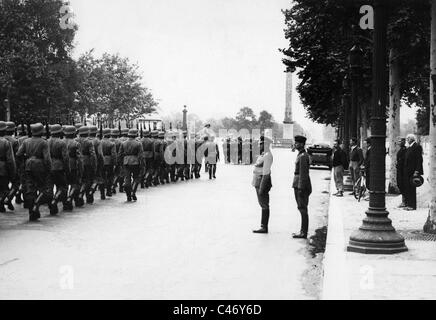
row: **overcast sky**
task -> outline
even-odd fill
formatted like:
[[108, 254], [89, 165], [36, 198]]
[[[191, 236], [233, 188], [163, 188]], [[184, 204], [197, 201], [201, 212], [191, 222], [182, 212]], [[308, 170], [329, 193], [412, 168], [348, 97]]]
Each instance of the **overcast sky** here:
[[[144, 77], [145, 85], [151, 89], [164, 113], [181, 110], [183, 105], [187, 105], [190, 111], [205, 119], [212, 117], [234, 116], [241, 107], [250, 106], [257, 112], [268, 109], [279, 122], [284, 120], [286, 78], [281, 60], [282, 56], [277, 49], [287, 47], [287, 42], [284, 38], [284, 17], [280, 9], [291, 7], [291, 0], [96, 0], [70, 0], [71, 6], [74, 11], [79, 28], [76, 39], [75, 57], [93, 47], [98, 55], [104, 52], [121, 54], [139, 65]], [[297, 95], [293, 93], [294, 119], [307, 128], [312, 127], [305, 114]], [[294, 75], [294, 88], [297, 79]]]

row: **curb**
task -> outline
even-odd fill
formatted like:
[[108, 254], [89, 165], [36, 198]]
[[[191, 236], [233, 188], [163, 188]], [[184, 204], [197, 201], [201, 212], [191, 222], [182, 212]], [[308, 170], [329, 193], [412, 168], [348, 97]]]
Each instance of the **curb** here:
[[323, 264], [323, 285], [321, 297], [322, 300], [349, 300], [351, 299], [349, 287], [349, 282], [346, 258], [344, 230], [343, 223], [342, 213], [339, 199], [332, 196], [335, 192], [334, 176], [332, 171], [330, 187], [330, 194], [328, 214], [328, 227], [326, 247]]

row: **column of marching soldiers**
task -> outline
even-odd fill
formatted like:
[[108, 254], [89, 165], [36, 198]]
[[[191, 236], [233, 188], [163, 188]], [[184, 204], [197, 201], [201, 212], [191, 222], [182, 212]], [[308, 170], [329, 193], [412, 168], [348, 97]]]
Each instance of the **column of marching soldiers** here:
[[[99, 129], [95, 126], [70, 125], [62, 126], [58, 124], [44, 127], [41, 123], [31, 124], [28, 131], [25, 125], [17, 126], [12, 122], [0, 122], [0, 212], [15, 211], [13, 201], [29, 210], [29, 221], [36, 221], [41, 217], [40, 205], [48, 204], [51, 215], [57, 215], [59, 211], [58, 204], [62, 202], [64, 211], [72, 211], [74, 207], [81, 207], [94, 202], [94, 195], [98, 190], [102, 201], [118, 192], [125, 193], [128, 202], [137, 201], [136, 193], [139, 187], [143, 189], [167, 183], [200, 178], [202, 160], [197, 158], [193, 161], [187, 161], [187, 133], [183, 131], [183, 138], [178, 140], [178, 133], [174, 132], [168, 134], [163, 131], [146, 131], [134, 129]], [[184, 147], [184, 159], [182, 163], [167, 164], [164, 156], [166, 148], [173, 142], [181, 142]], [[208, 138], [195, 139], [195, 150], [207, 142]], [[209, 172], [210, 179], [215, 179], [216, 165], [211, 165]], [[171, 154], [175, 156], [175, 149]]]

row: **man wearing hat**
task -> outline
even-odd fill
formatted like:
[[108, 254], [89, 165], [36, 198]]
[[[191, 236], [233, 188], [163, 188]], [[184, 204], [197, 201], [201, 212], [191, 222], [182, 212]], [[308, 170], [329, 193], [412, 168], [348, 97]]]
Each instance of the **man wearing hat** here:
[[[101, 187], [104, 183], [103, 174], [103, 169], [104, 163], [100, 140], [97, 138], [98, 130], [97, 126], [90, 126], [90, 133], [89, 137], [93, 144], [97, 160], [97, 165], [96, 174], [91, 189], [88, 194], [87, 203], [92, 204], [94, 201], [94, 194], [97, 190], [99, 188], [101, 192]], [[104, 191], [101, 195], [101, 200], [105, 200], [105, 196]]]
[[397, 144], [398, 142], [399, 148], [399, 149], [396, 156], [397, 163], [396, 161], [396, 173], [397, 185], [402, 196], [402, 202], [399, 207], [402, 208], [406, 207], [405, 195], [404, 188], [404, 182], [403, 173], [405, 160], [406, 150], [407, 152], [406, 143], [406, 139], [401, 137], [398, 137]]
[[67, 200], [65, 201], [64, 208], [65, 211], [73, 211], [73, 199], [77, 207], [78, 206], [83, 205], [83, 198], [81, 201], [79, 198], [80, 185], [82, 178], [83, 166], [80, 149], [80, 144], [75, 140], [76, 130], [75, 126], [66, 126], [64, 129], [65, 142], [67, 146], [68, 155], [69, 161], [69, 171], [67, 171], [67, 180], [70, 186], [70, 190], [68, 194]]
[[143, 148], [143, 154], [144, 158], [143, 171], [144, 175], [141, 178], [141, 182], [142, 180], [145, 188], [149, 188], [151, 186], [153, 174], [154, 149], [153, 147], [154, 143], [154, 141], [151, 137], [151, 133], [152, 132], [148, 131], [144, 133], [144, 137], [141, 139], [141, 143]]
[[165, 152], [168, 145], [167, 141], [165, 139], [165, 133], [166, 132], [163, 131], [159, 132], [159, 138], [161, 142], [160, 155], [160, 179], [162, 184], [169, 183], [170, 183], [169, 174], [169, 169], [165, 160]]
[[[117, 161], [115, 164], [114, 173], [114, 177], [112, 183], [112, 188], [111, 192], [113, 196], [114, 195], [116, 194], [116, 188], [119, 184], [120, 192], [122, 192], [123, 177], [121, 175], [121, 169]], [[111, 137], [110, 141], [114, 143], [115, 144], [116, 154], [118, 154], [121, 144], [120, 137], [119, 139], [120, 133], [119, 129], [112, 129], [111, 132]]]
[[204, 140], [199, 136], [197, 136], [195, 140], [195, 164], [193, 165], [191, 177], [195, 177], [195, 179], [197, 179], [201, 178], [201, 171], [204, 154], [202, 151], [203, 150], [202, 146], [204, 145]]
[[417, 142], [416, 136], [412, 134], [409, 134], [406, 139], [409, 146], [406, 151], [405, 158], [403, 176], [405, 191], [405, 201], [406, 206], [404, 209], [408, 211], [413, 211], [417, 209], [417, 197], [416, 190], [417, 186], [414, 181], [414, 177], [419, 177], [424, 174], [423, 169], [423, 150], [421, 146]]
[[[7, 197], [3, 200], [7, 206], [9, 210], [13, 211], [14, 209], [12, 202], [14, 198], [18, 192], [20, 188], [20, 179], [17, 169], [15, 175], [10, 177], [11, 188]], [[12, 146], [13, 152], [15, 156], [19, 148], [19, 144], [18, 140], [14, 137], [16, 126], [14, 122], [6, 122], [6, 130], [4, 138], [9, 141]]]
[[16, 170], [16, 164], [12, 146], [6, 138], [5, 140], [6, 128], [6, 123], [0, 120], [0, 212], [6, 212], [4, 205], [4, 201], [10, 191], [8, 185], [11, 178], [15, 176]]
[[101, 147], [103, 155], [104, 166], [103, 167], [103, 174], [104, 184], [100, 185], [100, 189], [102, 200], [105, 194], [105, 188], [107, 197], [112, 197], [112, 185], [114, 177], [114, 169], [116, 165], [117, 161], [116, 157], [117, 155], [116, 147], [115, 143], [110, 140], [111, 134], [111, 129], [103, 129], [103, 138], [101, 142]]
[[214, 142], [214, 136], [210, 137], [210, 141], [208, 136], [207, 135], [204, 139], [205, 143], [205, 155], [209, 168], [209, 180], [216, 179], [216, 175], [217, 161], [218, 163], [220, 157], [218, 145]]
[[24, 141], [17, 153], [17, 158], [20, 159], [25, 160], [26, 182], [26, 192], [25, 201], [29, 210], [29, 221], [35, 221], [41, 218], [39, 208], [41, 204], [48, 203], [51, 199], [52, 191], [47, 181], [51, 168], [51, 160], [48, 143], [45, 139], [42, 138], [45, 132], [44, 127], [41, 123], [31, 125], [32, 137]]
[[121, 143], [125, 142], [125, 141], [129, 140], [128, 133], [129, 135], [129, 129], [126, 128], [121, 130], [121, 135], [120, 139]]
[[51, 190], [53, 190], [53, 186], [56, 186], [56, 193], [53, 198], [50, 205], [50, 214], [55, 215], [59, 212], [57, 205], [59, 201], [63, 201], [65, 207], [67, 198], [68, 188], [67, 176], [69, 172], [69, 165], [68, 148], [65, 140], [60, 138], [63, 131], [62, 125], [57, 124], [50, 126], [50, 134], [51, 136], [48, 141], [49, 148], [51, 159], [51, 167], [50, 178]]
[[153, 131], [152, 133], [153, 145], [153, 153], [154, 157], [153, 162], [153, 166], [152, 183], [156, 186], [160, 184], [160, 176], [161, 172], [160, 168], [161, 150], [161, 141], [159, 138], [159, 132], [157, 131]]
[[97, 158], [92, 140], [89, 139], [89, 127], [83, 125], [79, 130], [79, 138], [76, 139], [80, 146], [80, 152], [82, 156], [83, 162], [83, 166], [82, 183], [78, 198], [78, 204], [77, 206], [81, 207], [84, 203], [83, 198], [86, 193], [86, 201], [90, 204], [91, 200], [89, 196], [91, 191], [92, 184], [94, 183], [97, 167]]
[[[126, 194], [128, 202], [137, 201], [136, 192], [138, 188], [140, 181], [139, 175], [140, 171], [140, 166], [142, 163], [142, 159], [143, 151], [142, 144], [136, 140], [138, 133], [138, 129], [131, 129], [128, 135], [129, 139], [122, 144], [119, 151], [118, 160], [120, 164], [124, 166], [124, 175], [125, 173], [124, 187]], [[132, 178], [133, 180], [133, 187], [132, 184]]]
[[299, 234], [293, 234], [293, 238], [300, 239], [307, 239], [309, 223], [308, 208], [309, 201], [309, 197], [312, 192], [311, 180], [309, 174], [310, 164], [310, 160], [305, 148], [306, 138], [302, 136], [296, 136], [294, 140], [295, 140], [295, 148], [299, 151], [297, 158], [295, 166], [295, 173], [293, 182], [293, 186], [295, 198], [301, 215], [301, 229]]
[[190, 145], [189, 144], [188, 137], [188, 133], [187, 131], [183, 131], [183, 135], [184, 151], [184, 156], [183, 175], [185, 180], [190, 180], [191, 176], [190, 171], [191, 167], [190, 160], [190, 154], [192, 149]]
[[[17, 162], [17, 173], [19, 177], [19, 189], [15, 197], [15, 203], [18, 204], [22, 204], [23, 200], [22, 196], [24, 195], [25, 179], [25, 172], [24, 163], [22, 162]], [[18, 127], [17, 131], [18, 135], [18, 138], [17, 138], [19, 146], [21, 146], [25, 140], [29, 138], [28, 135], [26, 127], [23, 123]]]
[[171, 182], [177, 182], [178, 179], [177, 174], [177, 166], [176, 162], [177, 152], [177, 136], [175, 132], [170, 133], [170, 139], [168, 143], [167, 144], [167, 153], [169, 154], [165, 154], [165, 157], [171, 157], [170, 161], [165, 160], [167, 164], [169, 169], [169, 173]]

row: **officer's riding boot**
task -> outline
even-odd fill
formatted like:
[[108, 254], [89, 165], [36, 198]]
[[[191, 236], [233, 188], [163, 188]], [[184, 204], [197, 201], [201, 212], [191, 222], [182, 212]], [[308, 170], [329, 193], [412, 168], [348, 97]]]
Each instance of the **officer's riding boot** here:
[[126, 185], [125, 190], [125, 191], [127, 198], [127, 202], [131, 202], [132, 200], [131, 187], [127, 187]]
[[268, 226], [269, 222], [270, 210], [268, 209], [262, 209], [262, 215], [261, 224], [261, 228], [258, 230], [253, 231], [253, 233], [263, 234], [267, 234], [268, 232]]
[[57, 191], [57, 192], [53, 198], [49, 206], [50, 211], [50, 215], [57, 215], [59, 212], [57, 204], [58, 204], [60, 198], [62, 193], [61, 191]]
[[106, 194], [107, 197], [111, 197], [113, 196], [111, 188], [113, 186], [109, 183], [106, 188], [107, 189]]
[[64, 204], [63, 209], [65, 211], [73, 211], [73, 199], [76, 195], [76, 190], [73, 186], [70, 191], [68, 196]]
[[216, 179], [216, 174], [217, 166], [215, 165], [213, 165], [213, 178]]
[[42, 193], [40, 193], [34, 203], [32, 207], [29, 211], [30, 215], [30, 221], [35, 221], [39, 219], [41, 217], [39, 208], [40, 208], [41, 203], [44, 196]]
[[106, 200], [105, 189], [104, 185], [102, 184], [100, 184], [99, 187], [100, 192], [100, 196], [101, 200]]
[[111, 189], [112, 195], [115, 195], [116, 194], [116, 190], [118, 179], [118, 177], [115, 177], [113, 180], [112, 184], [111, 185]]
[[94, 202], [94, 194], [96, 191], [99, 185], [98, 183], [93, 183], [88, 193], [86, 194], [87, 204], [93, 204]]
[[14, 211], [15, 209], [12, 203], [12, 201], [16, 195], [19, 189], [13, 188], [12, 189], [4, 200], [4, 202], [7, 206], [10, 211]]
[[86, 186], [84, 185], [82, 185], [78, 195], [76, 199], [75, 198], [75, 203], [76, 207], [83, 207], [84, 205], [84, 198], [83, 200], [84, 195], [86, 192]]
[[132, 199], [133, 201], [137, 201], [136, 193], [138, 188], [139, 184], [138, 182], [135, 182], [133, 186], [132, 195]]

